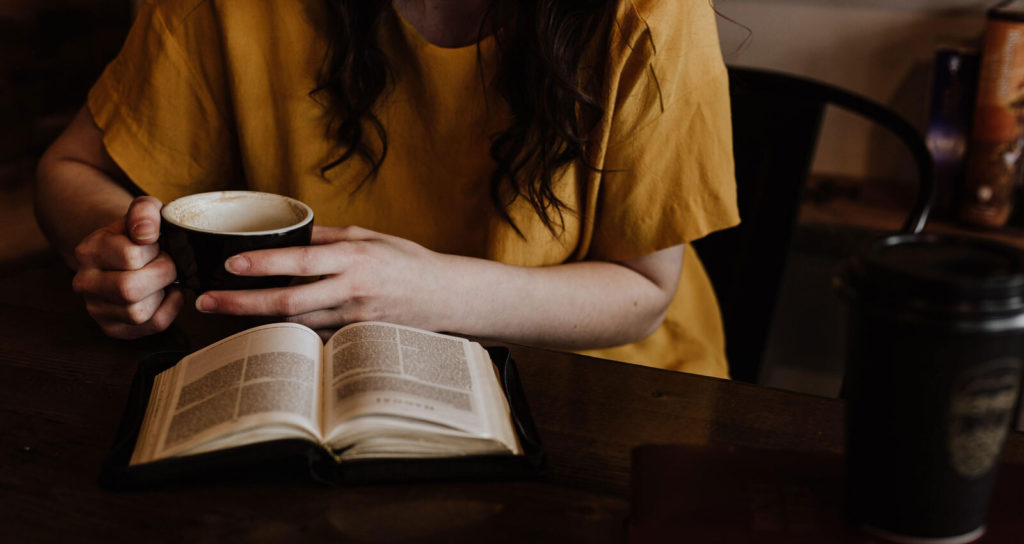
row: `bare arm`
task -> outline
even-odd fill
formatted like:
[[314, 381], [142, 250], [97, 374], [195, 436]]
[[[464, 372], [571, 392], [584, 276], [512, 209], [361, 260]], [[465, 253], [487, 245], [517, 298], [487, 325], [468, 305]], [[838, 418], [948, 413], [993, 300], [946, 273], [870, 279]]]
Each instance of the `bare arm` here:
[[461, 263], [455, 264], [470, 281], [459, 285], [458, 303], [470, 310], [467, 315], [453, 314], [452, 330], [520, 343], [566, 349], [587, 349], [619, 345], [639, 340], [653, 333], [662, 323], [678, 283], [685, 246], [676, 246], [634, 260], [622, 262], [581, 262], [541, 268], [514, 267], [491, 262], [460, 258]]
[[125, 176], [107, 153], [102, 141], [102, 132], [93, 122], [88, 110], [83, 107], [65, 130], [43, 155], [39, 162], [35, 189], [35, 204], [38, 221], [52, 243], [74, 267], [74, 249], [86, 236], [124, 216], [133, 198], [123, 183]]
[[[676, 289], [683, 255], [682, 245], [626, 262], [586, 262], [539, 268], [517, 267], [486, 260], [435, 253], [409, 241], [354, 227], [317, 227], [313, 247], [255, 252], [230, 262], [249, 266], [237, 274], [323, 276], [320, 281], [277, 290], [209, 293], [197, 300], [199, 310], [231, 314], [279, 316], [317, 328], [333, 330], [351, 321], [379, 320], [550, 347], [589, 348], [617, 345], [643, 338], [659, 326]], [[182, 295], [175, 291], [164, 297], [164, 289], [174, 278], [173, 264], [155, 245], [159, 229], [159, 201], [146, 196], [134, 200], [122, 181], [126, 178], [104, 149], [101, 132], [84, 108], [42, 159], [38, 172], [37, 207], [40, 222], [52, 241], [78, 270], [73, 287], [85, 297], [87, 308], [108, 334], [129, 339], [165, 329], [181, 309]]]
[[245, 253], [228, 260], [227, 267], [235, 273], [249, 275], [288, 275], [322, 277], [318, 282], [265, 291], [208, 292], [197, 300], [199, 310], [210, 312], [280, 316], [317, 329], [334, 329], [349, 322], [379, 320], [425, 328], [557, 348], [594, 348], [623, 344], [643, 338], [660, 326], [676, 288], [682, 263], [683, 246], [676, 246], [627, 262], [583, 262], [547, 267], [518, 267], [487, 260], [435, 253], [410, 241], [355, 227], [316, 227], [312, 246]]
[[101, 131], [95, 124], [86, 108], [82, 108], [68, 127], [43, 155], [38, 166], [35, 193], [36, 215], [41, 227], [55, 247], [76, 270], [73, 287], [85, 300], [87, 309], [108, 335], [123, 338], [133, 338], [165, 329], [179, 312], [182, 302], [181, 294], [176, 291], [165, 297], [164, 289], [175, 277], [173, 263], [158, 247], [160, 201], [151, 197], [134, 198], [126, 188], [126, 178], [104, 148]]

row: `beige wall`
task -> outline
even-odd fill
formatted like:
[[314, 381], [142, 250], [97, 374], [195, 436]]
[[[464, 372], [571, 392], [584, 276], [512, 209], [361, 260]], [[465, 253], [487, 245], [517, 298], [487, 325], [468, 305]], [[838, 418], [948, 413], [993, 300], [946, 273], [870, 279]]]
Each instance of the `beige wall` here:
[[[726, 63], [775, 69], [822, 80], [860, 93], [888, 105], [923, 129], [926, 124], [927, 100], [933, 51], [938, 44], [952, 41], [971, 42], [979, 36], [983, 28], [985, 7], [992, 4], [991, 0], [757, 0], [717, 0], [716, 6], [720, 13], [749, 28], [753, 34], [723, 18], [719, 18], [719, 30]], [[882, 136], [864, 123], [842, 112], [828, 111], [814, 167], [815, 172], [850, 176], [912, 179], [909, 159], [898, 143]]]

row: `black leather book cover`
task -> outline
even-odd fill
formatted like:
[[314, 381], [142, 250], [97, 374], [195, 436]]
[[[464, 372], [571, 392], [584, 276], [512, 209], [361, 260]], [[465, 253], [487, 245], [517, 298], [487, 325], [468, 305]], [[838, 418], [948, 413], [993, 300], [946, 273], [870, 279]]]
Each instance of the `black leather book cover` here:
[[112, 448], [101, 469], [100, 484], [108, 489], [130, 489], [218, 481], [288, 478], [298, 478], [329, 485], [419, 481], [532, 479], [543, 471], [544, 454], [515, 365], [507, 348], [490, 346], [487, 350], [495, 365], [510, 406], [514, 427], [523, 449], [523, 455], [474, 455], [444, 458], [355, 460], [339, 463], [318, 444], [298, 439], [277, 440], [187, 456], [171, 458], [133, 466], [129, 464], [142, 423], [155, 377], [185, 356], [184, 352], [165, 352], [152, 355], [141, 361], [131, 386], [128, 402]]

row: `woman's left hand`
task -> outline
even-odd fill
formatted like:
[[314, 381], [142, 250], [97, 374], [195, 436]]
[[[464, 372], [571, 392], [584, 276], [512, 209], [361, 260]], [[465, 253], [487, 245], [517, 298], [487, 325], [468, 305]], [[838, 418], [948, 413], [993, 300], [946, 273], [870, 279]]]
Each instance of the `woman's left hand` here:
[[312, 281], [281, 288], [243, 291], [210, 291], [197, 298], [196, 307], [201, 311], [235, 315], [270, 316], [307, 325], [325, 338], [346, 324], [365, 321], [381, 321], [425, 329], [559, 349], [583, 349], [619, 345], [645, 338], [659, 326], [676, 291], [685, 247], [678, 245], [627, 261], [586, 261], [534, 267], [508, 265], [496, 261], [435, 252], [408, 240], [351, 226], [347, 227], [314, 227], [311, 246], [245, 252], [224, 263], [230, 272], [247, 276], [277, 275], [307, 277]]
[[196, 300], [196, 308], [203, 312], [236, 315], [278, 316], [328, 334], [351, 322], [382, 321], [435, 330], [444, 330], [445, 319], [458, 304], [445, 290], [445, 255], [431, 251], [411, 241], [357, 227], [317, 227], [313, 231], [311, 246], [245, 252], [228, 259], [225, 265], [230, 272], [244, 276], [261, 276], [278, 275], [320, 278], [311, 282], [274, 289], [206, 292]]

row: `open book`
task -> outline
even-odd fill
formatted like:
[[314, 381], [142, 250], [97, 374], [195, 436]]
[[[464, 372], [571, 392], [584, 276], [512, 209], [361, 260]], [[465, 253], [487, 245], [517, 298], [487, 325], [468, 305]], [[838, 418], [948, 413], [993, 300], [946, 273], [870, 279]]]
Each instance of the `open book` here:
[[248, 329], [189, 355], [155, 378], [130, 465], [284, 439], [303, 439], [320, 445], [339, 461], [374, 458], [421, 458], [523, 453], [510, 418], [509, 406], [487, 351], [478, 344], [459, 338], [386, 323], [357, 323], [342, 328], [324, 344], [314, 331], [299, 324], [279, 323]]

